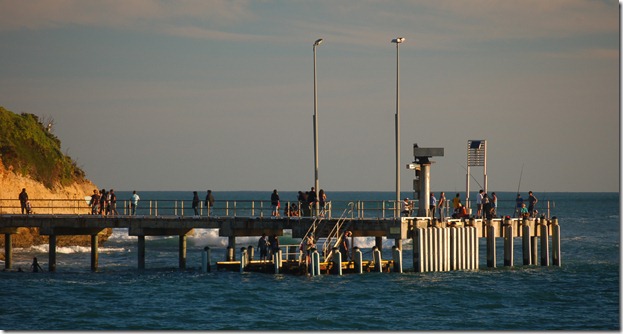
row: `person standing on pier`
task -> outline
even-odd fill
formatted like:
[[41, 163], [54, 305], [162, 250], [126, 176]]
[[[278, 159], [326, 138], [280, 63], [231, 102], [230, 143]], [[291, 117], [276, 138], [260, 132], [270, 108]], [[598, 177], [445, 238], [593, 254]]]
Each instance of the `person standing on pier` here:
[[405, 198], [402, 203], [402, 207], [401, 211], [402, 215], [406, 217], [410, 217], [411, 216], [411, 212], [412, 206], [410, 200], [409, 202], [409, 198]]
[[481, 189], [476, 199], [477, 211], [476, 219], [477, 218], [482, 218], [483, 210], [483, 201], [484, 191], [485, 190]]
[[195, 216], [198, 216], [199, 214], [199, 207], [200, 199], [199, 199], [197, 191], [193, 191], [192, 207], [194, 211]]
[[515, 212], [513, 216], [516, 217], [520, 217], [521, 212], [523, 204], [523, 199], [520, 194], [521, 193], [518, 193], [516, 199], [516, 205]]
[[298, 198], [299, 204], [298, 202], [300, 212], [300, 216], [309, 216], [309, 211], [308, 198], [307, 194], [299, 190], [298, 194]]
[[205, 205], [208, 211], [208, 216], [211, 216], [213, 212], [213, 208], [215, 200], [211, 190], [207, 190], [207, 193], [205, 201]]
[[267, 254], [268, 248], [270, 244], [268, 240], [267, 239], [266, 233], [262, 233], [262, 235], [258, 241], [258, 248], [260, 255], [260, 261], [266, 261], [267, 259]]
[[349, 261], [351, 260], [350, 247], [350, 242], [349, 238], [353, 235], [351, 231], [345, 231], [344, 234], [340, 243], [339, 250], [342, 255], [342, 260], [345, 261]]
[[116, 203], [117, 199], [116, 198], [116, 194], [114, 193], [114, 189], [110, 189], [109, 196], [110, 201], [109, 202], [109, 208], [110, 214], [114, 215], [118, 215], [118, 213], [116, 209]]
[[319, 202], [320, 216], [323, 217], [324, 217], [326, 208], [326, 203], [327, 197], [325, 191], [322, 189], [320, 189], [318, 198]]
[[498, 209], [497, 200], [497, 196], [495, 192], [492, 192], [491, 203], [492, 201], [492, 207], [493, 213], [492, 211], [493, 217], [497, 217], [497, 207]]
[[139, 200], [140, 200], [140, 198], [136, 191], [133, 191], [133, 194], [131, 198], [131, 215], [135, 215]]
[[438, 207], [440, 219], [443, 221], [445, 218], [445, 211], [446, 201], [445, 192], [440, 192], [440, 197], [438, 203]]
[[530, 217], [534, 217], [535, 213], [535, 206], [538, 201], [538, 200], [534, 195], [532, 191], [529, 191], [528, 206], [528, 210]]
[[317, 214], [316, 209], [316, 204], [317, 200], [316, 195], [316, 191], [314, 187], [311, 187], [311, 188], [307, 195], [308, 205], [312, 213], [314, 214], [310, 214], [314, 216], [318, 215]]
[[100, 196], [97, 189], [94, 189], [93, 194], [91, 197], [90, 205], [91, 207], [91, 214], [95, 215], [96, 214], [98, 213], [99, 209], [100, 200]]
[[274, 189], [273, 193], [271, 194], [271, 198], [272, 216], [274, 217], [278, 217], [280, 216], [279, 212], [280, 204], [280, 198], [276, 189]]
[[26, 209], [26, 204], [28, 201], [28, 195], [25, 188], [24, 187], [19, 195], [19, 199], [21, 207], [21, 213], [23, 214], [28, 211]]
[[433, 192], [431, 192], [430, 195], [429, 211], [432, 218], [433, 220], [435, 217], [435, 210], [437, 206], [437, 200], [435, 197]]

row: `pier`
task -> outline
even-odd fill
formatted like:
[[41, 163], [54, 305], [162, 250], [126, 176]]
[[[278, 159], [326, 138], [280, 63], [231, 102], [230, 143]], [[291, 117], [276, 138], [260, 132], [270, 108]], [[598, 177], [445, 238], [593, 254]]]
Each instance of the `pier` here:
[[[500, 238], [504, 244], [504, 266], [516, 266], [513, 256], [513, 245], [516, 239], [522, 241], [523, 265], [560, 266], [560, 226], [557, 218], [495, 218], [490, 220], [476, 219], [447, 219], [443, 221], [426, 217], [384, 217], [366, 218], [354, 214], [356, 205], [352, 205], [338, 218], [307, 217], [217, 216], [139, 216], [121, 215], [111, 216], [68, 214], [4, 214], [0, 215], [0, 232], [5, 236], [5, 269], [10, 270], [12, 265], [12, 237], [21, 227], [38, 228], [40, 233], [49, 237], [49, 271], [56, 272], [56, 237], [64, 235], [91, 235], [91, 271], [98, 271], [98, 234], [106, 229], [127, 228], [129, 236], [137, 236], [138, 269], [146, 269], [145, 236], [179, 236], [179, 269], [186, 269], [186, 238], [197, 229], [218, 229], [219, 236], [228, 237], [228, 251], [224, 260], [217, 268], [243, 270], [282, 272], [300, 271], [294, 264], [300, 264], [302, 255], [291, 244], [279, 258], [269, 259], [270, 265], [258, 266], [252, 255], [242, 250], [236, 255], [236, 238], [269, 235], [283, 236], [285, 230], [291, 230], [293, 239], [312, 235], [316, 241], [324, 239], [323, 251], [317, 244], [320, 255], [317, 261], [315, 274], [372, 271], [402, 271], [402, 257], [394, 253], [402, 251], [402, 241], [411, 239], [413, 243], [413, 267], [416, 272], [422, 272], [478, 269], [480, 255], [478, 248], [480, 238], [487, 238], [487, 267], [497, 267], [496, 244]], [[341, 261], [347, 257], [336, 250], [342, 234], [346, 230], [352, 231], [352, 238], [363, 237], [375, 237], [375, 253], [373, 261], [357, 261], [356, 252], [352, 254], [354, 261]], [[383, 237], [394, 240], [395, 246], [390, 259], [383, 259], [383, 241]]]

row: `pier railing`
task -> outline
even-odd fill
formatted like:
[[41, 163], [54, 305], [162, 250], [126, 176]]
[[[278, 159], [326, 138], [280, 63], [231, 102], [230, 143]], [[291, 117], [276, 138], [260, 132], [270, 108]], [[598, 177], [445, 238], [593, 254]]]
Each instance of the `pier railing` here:
[[[197, 216], [234, 217], [273, 217], [271, 202], [266, 200], [217, 200], [212, 208], [205, 207], [205, 202], [201, 201], [197, 210]], [[326, 203], [321, 213], [325, 218], [332, 219], [335, 213], [337, 218], [352, 203], [353, 207], [348, 218], [390, 218], [394, 216], [396, 202], [392, 200], [377, 200], [337, 201], [333, 200]], [[195, 211], [192, 207], [192, 200], [164, 199], [153, 200], [147, 199], [139, 201], [135, 214], [142, 216], [195, 216]], [[91, 214], [92, 210], [87, 201], [83, 199], [29, 199], [33, 214]], [[295, 213], [289, 216], [300, 216], [305, 217], [320, 216], [313, 207], [302, 211], [305, 204], [295, 201], [282, 201], [279, 210], [279, 216], [286, 216], [285, 207], [296, 207]], [[21, 206], [18, 199], [0, 199], [0, 214], [21, 214]], [[515, 208], [515, 200], [510, 201], [498, 201], [497, 216], [514, 216]], [[537, 204], [538, 216], [544, 215], [549, 219], [555, 208], [554, 201], [542, 200]], [[115, 207], [118, 215], [131, 215], [130, 200], [119, 200]], [[452, 204], [449, 200], [442, 209], [446, 218], [451, 217], [453, 212]], [[470, 203], [471, 215], [476, 215], [476, 203]], [[414, 208], [413, 215], [417, 215], [417, 201], [414, 201]], [[434, 217], [439, 217], [438, 210]]]

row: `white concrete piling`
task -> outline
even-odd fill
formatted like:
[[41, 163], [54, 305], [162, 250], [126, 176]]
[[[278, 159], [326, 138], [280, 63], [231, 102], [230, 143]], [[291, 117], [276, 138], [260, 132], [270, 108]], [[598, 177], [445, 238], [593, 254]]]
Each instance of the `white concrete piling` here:
[[495, 229], [489, 220], [486, 226], [487, 235], [486, 233], [487, 241], [487, 267], [492, 268], [496, 268], [496, 246]]
[[556, 266], [561, 266], [561, 259], [560, 255], [561, 255], [560, 232], [560, 226], [556, 217], [553, 217], [551, 226], [552, 230], [552, 264]]
[[333, 256], [332, 260], [333, 264], [332, 270], [332, 274], [341, 276], [342, 274], [342, 268], [341, 264], [342, 262], [342, 255], [338, 248], [334, 246], [333, 251]]
[[545, 218], [541, 218], [539, 224], [540, 229], [541, 247], [541, 265], [544, 266], [549, 266], [549, 245], [548, 226], [547, 222]]
[[403, 272], [402, 267], [402, 251], [397, 246], [393, 246], [392, 248], [393, 262], [394, 260], [393, 271], [396, 272], [401, 273]]
[[240, 268], [240, 273], [243, 273], [246, 266], [247, 258], [247, 251], [245, 247], [242, 247], [241, 249]]
[[512, 267], [514, 264], [514, 256], [513, 252], [514, 248], [514, 240], [513, 229], [510, 220], [505, 220], [503, 228], [504, 232], [504, 266], [508, 266]]
[[532, 249], [531, 244], [531, 236], [530, 238], [531, 230], [530, 225], [526, 222], [528, 221], [524, 219], [522, 223], [522, 245], [523, 261], [523, 265], [531, 265], [532, 256], [531, 253]]
[[320, 256], [319, 252], [315, 249], [313, 249], [312, 258], [312, 276], [320, 275], [321, 274], [320, 269]]
[[382, 260], [381, 253], [377, 246], [374, 246], [373, 249], [373, 256], [375, 264], [374, 270], [377, 272], [382, 272]]
[[354, 260], [354, 265], [355, 273], [363, 274], [363, 256], [361, 251], [359, 247], [354, 247], [354, 256], [353, 254]]

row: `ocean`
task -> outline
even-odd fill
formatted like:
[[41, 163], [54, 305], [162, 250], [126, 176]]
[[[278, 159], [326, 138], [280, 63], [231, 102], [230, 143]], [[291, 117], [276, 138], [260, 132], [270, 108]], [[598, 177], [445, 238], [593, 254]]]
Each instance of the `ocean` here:
[[[146, 270], [137, 270], [137, 238], [128, 236], [127, 229], [115, 229], [110, 239], [99, 247], [99, 272], [90, 272], [90, 247], [59, 247], [57, 251], [57, 272], [47, 272], [47, 245], [14, 250], [13, 269], [23, 268], [26, 272], [0, 272], [0, 290], [4, 298], [0, 306], [0, 330], [282, 330], [310, 331], [333, 330], [409, 330], [510, 330], [515, 331], [538, 330], [620, 330], [620, 193], [535, 193], [540, 202], [537, 207], [543, 214], [545, 202], [550, 201], [551, 215], [558, 217], [561, 227], [561, 267], [523, 266], [521, 262], [521, 241], [515, 241], [515, 267], [503, 267], [503, 242], [497, 242], [497, 268], [486, 268], [486, 239], [480, 239], [480, 264], [478, 270], [429, 273], [414, 273], [412, 265], [412, 250], [410, 242], [403, 243], [404, 273], [375, 273], [312, 276], [298, 276], [218, 271], [203, 273], [201, 269], [202, 250], [209, 245], [212, 251], [212, 262], [224, 260], [227, 238], [218, 237], [216, 230], [197, 230], [187, 240], [187, 269], [178, 270], [178, 237], [146, 237]], [[328, 192], [329, 200], [339, 201], [362, 200], [392, 200], [393, 192]], [[184, 201], [188, 215], [192, 192], [138, 192], [141, 197], [138, 214], [150, 200], [176, 199]], [[270, 192], [213, 192], [217, 200], [270, 199]], [[500, 215], [512, 214], [513, 192], [500, 192]], [[372, 238], [355, 238], [355, 246], [361, 247], [365, 258], [371, 258]], [[28, 271], [33, 256], [37, 256], [45, 272], [33, 273]], [[236, 238], [236, 246], [257, 245], [257, 238]], [[296, 192], [280, 192], [282, 201], [296, 201]], [[384, 244], [383, 259], [390, 259], [393, 240]], [[300, 241], [284, 235], [280, 244], [296, 244]], [[119, 201], [130, 199], [131, 192], [117, 191]], [[446, 192], [450, 200], [456, 192]], [[201, 198], [206, 197], [204, 190], [199, 192]]]

